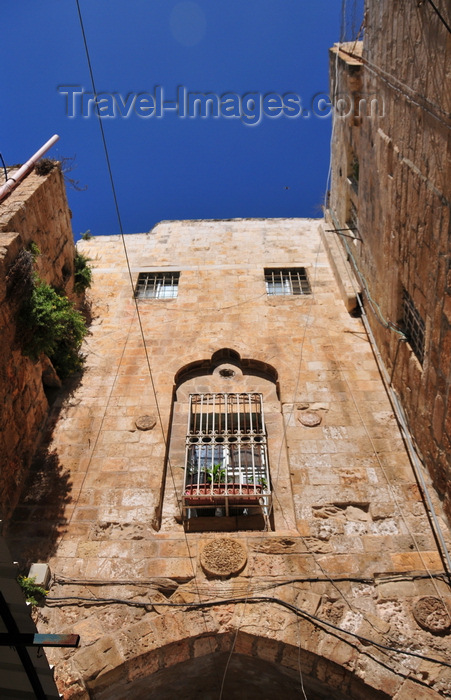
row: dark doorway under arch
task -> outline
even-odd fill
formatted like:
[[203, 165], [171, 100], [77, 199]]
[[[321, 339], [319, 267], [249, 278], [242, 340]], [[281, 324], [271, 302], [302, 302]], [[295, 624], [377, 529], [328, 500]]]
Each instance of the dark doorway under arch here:
[[[226, 666], [227, 670], [221, 700], [296, 700], [304, 700], [299, 672], [276, 663], [237, 653], [233, 653], [228, 664], [229, 653], [221, 653], [207, 655], [184, 661], [127, 684], [112, 686], [93, 696], [96, 700], [173, 700], [177, 699], [190, 700], [218, 700], [221, 696], [221, 686]], [[370, 700], [389, 700], [390, 696], [372, 689], [352, 674], [337, 668], [336, 673], [326, 674], [326, 677], [332, 678], [336, 688], [304, 673], [302, 679], [305, 695], [310, 700], [348, 700], [355, 698]]]

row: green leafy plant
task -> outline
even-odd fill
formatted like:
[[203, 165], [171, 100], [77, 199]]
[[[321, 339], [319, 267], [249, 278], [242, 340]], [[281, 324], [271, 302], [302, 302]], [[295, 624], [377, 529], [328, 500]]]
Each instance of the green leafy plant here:
[[28, 244], [27, 249], [31, 254], [33, 256], [33, 260], [37, 260], [36, 259], [40, 254], [41, 256], [41, 251], [38, 245], [33, 241], [32, 241]]
[[48, 591], [41, 586], [35, 583], [35, 577], [26, 577], [19, 574], [17, 580], [23, 591], [27, 601], [33, 605], [39, 605], [48, 593]]
[[36, 361], [41, 353], [46, 354], [52, 362], [59, 377], [63, 379], [81, 369], [83, 360], [80, 354], [81, 343], [87, 332], [86, 324], [82, 314], [75, 309], [71, 301], [66, 297], [61, 295], [46, 283], [34, 275], [31, 293], [22, 305], [19, 316], [23, 339], [23, 352]]
[[92, 270], [88, 263], [90, 259], [77, 251], [76, 251], [74, 259], [74, 289], [77, 294], [83, 293], [86, 289], [90, 287], [92, 282]]
[[226, 470], [223, 468], [221, 463], [216, 463], [218, 464], [214, 464], [212, 468], [207, 470], [207, 478], [210, 483], [225, 483]]
[[89, 240], [94, 237], [89, 229], [82, 233], [81, 235], [81, 239], [84, 240]]

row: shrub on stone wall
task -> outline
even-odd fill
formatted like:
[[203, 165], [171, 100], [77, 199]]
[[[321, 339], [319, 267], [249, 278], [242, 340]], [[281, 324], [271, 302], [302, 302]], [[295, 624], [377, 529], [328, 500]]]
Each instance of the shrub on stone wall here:
[[83, 361], [80, 351], [81, 344], [87, 332], [86, 324], [83, 315], [75, 309], [73, 303], [35, 275], [33, 279], [31, 294], [23, 303], [19, 314], [20, 326], [22, 334], [23, 352], [36, 361], [42, 353], [49, 357], [57, 373], [62, 380], [81, 369]]
[[90, 259], [77, 251], [76, 251], [74, 259], [74, 291], [78, 294], [82, 294], [85, 290], [91, 286], [92, 280], [92, 271], [88, 263]]
[[33, 281], [33, 271], [35, 259], [33, 253], [29, 250], [22, 250], [16, 258], [8, 271], [6, 278], [6, 292], [7, 298], [10, 303], [19, 304], [32, 293]]
[[45, 588], [35, 583], [35, 577], [26, 577], [20, 574], [17, 580], [21, 587], [24, 594], [27, 602], [35, 606], [40, 604], [44, 599], [48, 592]]

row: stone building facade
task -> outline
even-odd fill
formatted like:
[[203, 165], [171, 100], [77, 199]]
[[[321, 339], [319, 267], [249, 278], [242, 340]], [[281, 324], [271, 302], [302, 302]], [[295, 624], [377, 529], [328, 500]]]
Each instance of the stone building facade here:
[[332, 181], [326, 228], [336, 228], [342, 243], [344, 256], [350, 260], [358, 279], [357, 286], [380, 351], [402, 403], [417, 444], [444, 504], [447, 515], [451, 516], [451, 253], [450, 243], [451, 163], [451, 42], [446, 23], [451, 24], [449, 2], [434, 3], [381, 1], [365, 3], [365, 34], [363, 42], [351, 42], [332, 48], [330, 56], [331, 92], [337, 105], [332, 148]]
[[[9, 544], [22, 563], [39, 557], [49, 562], [53, 578], [46, 604], [39, 612], [39, 630], [65, 630], [82, 636], [79, 650], [48, 652], [60, 691], [66, 699], [256, 698], [362, 699], [430, 700], [451, 695], [450, 593], [440, 552], [362, 320], [348, 314], [321, 239], [318, 220], [249, 220], [162, 222], [148, 233], [125, 236], [130, 274], [120, 236], [102, 237], [78, 244], [94, 268], [91, 335], [86, 339], [86, 368], [80, 383], [62, 403], [47, 452], [58, 463], [62, 506], [49, 501], [45, 483], [31, 484], [9, 528]], [[430, 492], [444, 539], [450, 544], [439, 499]], [[54, 524], [44, 532], [39, 524], [45, 520]]]
[[42, 280], [71, 294], [73, 290], [75, 249], [66, 197], [63, 175], [58, 167], [54, 168], [44, 176], [33, 172], [0, 204], [0, 323], [1, 333], [0, 356], [0, 520], [8, 520], [15, 507], [26, 478], [32, 457], [36, 449], [49, 408], [44, 382], [51, 383], [57, 380], [48, 360], [36, 362], [23, 355], [20, 340], [17, 336], [22, 283], [20, 279], [13, 286], [11, 272], [21, 252], [33, 246], [41, 252], [36, 258], [34, 269]]

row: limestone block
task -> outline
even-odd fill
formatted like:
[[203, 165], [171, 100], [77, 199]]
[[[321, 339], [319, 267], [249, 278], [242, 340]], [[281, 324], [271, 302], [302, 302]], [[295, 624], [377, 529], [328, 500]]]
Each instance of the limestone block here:
[[438, 700], [439, 697], [443, 697], [443, 695], [430, 688], [424, 686], [411, 680], [407, 679], [402, 686], [397, 694], [394, 696], [394, 700], [412, 700], [413, 697], [416, 700]]
[[120, 665], [123, 659], [112, 637], [106, 636], [87, 648], [77, 651], [75, 657], [75, 662], [83, 678], [88, 682], [95, 679]]

